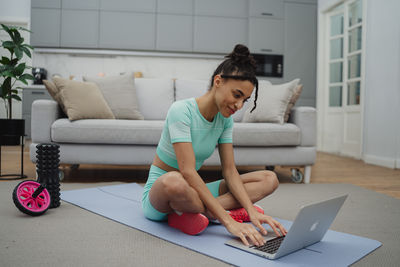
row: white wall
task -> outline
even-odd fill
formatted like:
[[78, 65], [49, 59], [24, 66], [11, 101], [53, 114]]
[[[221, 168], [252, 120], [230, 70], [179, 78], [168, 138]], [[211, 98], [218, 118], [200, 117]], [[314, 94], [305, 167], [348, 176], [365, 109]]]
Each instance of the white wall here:
[[[367, 6], [366, 23], [365, 95], [364, 106], [363, 139], [363, 158], [365, 162], [384, 166], [392, 168], [400, 168], [400, 74], [400, 16], [398, 15], [400, 11], [400, 1], [396, 0], [387, 0], [383, 1], [375, 0], [365, 0]], [[335, 0], [318, 0], [318, 9], [319, 25], [322, 20], [323, 12], [341, 1]], [[320, 67], [322, 63], [321, 49], [323, 33], [321, 28], [319, 28], [318, 52], [318, 63]], [[317, 108], [320, 115], [323, 108], [322, 102], [317, 91]], [[317, 77], [318, 88], [321, 88], [321, 77], [322, 73], [318, 73]], [[321, 116], [317, 121], [321, 124]]]
[[101, 72], [107, 75], [117, 75], [123, 72], [127, 72], [138, 71], [142, 72], [144, 77], [149, 78], [167, 78], [190, 79], [210, 79], [213, 72], [223, 58], [219, 59], [203, 59], [164, 57], [142, 56], [130, 56], [86, 55], [59, 54], [51, 53], [34, 53], [33, 65], [38, 66], [44, 66], [48, 71], [48, 76], [55, 74], [59, 74], [63, 77], [68, 77], [72, 74], [79, 81], [83, 75], [94, 76]]
[[21, 19], [27, 21], [31, 20], [30, 19], [30, 12], [31, 0], [0, 0], [0, 20], [16, 20], [21, 21]]
[[400, 10], [400, 1], [396, 0], [387, 0], [383, 1], [373, 0], [369, 0], [367, 7], [367, 34], [366, 73], [365, 88], [366, 92], [365, 113], [364, 142], [364, 158], [366, 162], [379, 164], [384, 166], [400, 168], [400, 86], [400, 18], [399, 14]]

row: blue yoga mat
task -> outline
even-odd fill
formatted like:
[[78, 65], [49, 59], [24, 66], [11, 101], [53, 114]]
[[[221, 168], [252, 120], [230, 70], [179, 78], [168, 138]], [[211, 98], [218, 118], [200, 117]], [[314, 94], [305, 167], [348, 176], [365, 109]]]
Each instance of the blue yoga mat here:
[[[233, 236], [221, 225], [211, 223], [204, 232], [197, 236], [190, 236], [168, 226], [166, 222], [154, 222], [144, 218], [141, 207], [141, 197], [143, 189], [140, 185], [133, 183], [93, 188], [67, 191], [61, 192], [61, 199], [77, 206], [105, 217], [181, 246], [234, 265], [241, 266], [341, 266], [347, 266], [357, 261], [377, 248], [382, 245], [378, 241], [344, 233], [329, 230], [322, 241], [276, 260], [269, 260], [223, 244]], [[276, 218], [289, 230], [292, 222]]]

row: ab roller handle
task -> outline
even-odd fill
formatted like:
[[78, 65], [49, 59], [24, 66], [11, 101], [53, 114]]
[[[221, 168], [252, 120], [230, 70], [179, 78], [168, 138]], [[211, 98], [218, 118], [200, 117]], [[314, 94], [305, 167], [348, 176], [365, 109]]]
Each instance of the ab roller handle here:
[[15, 188], [13, 192], [13, 199], [14, 203], [19, 210], [24, 213], [33, 216], [43, 215], [49, 208], [55, 208], [60, 206], [60, 196], [59, 165], [59, 146], [55, 144], [40, 144], [36, 146], [37, 150], [37, 161], [36, 165], [37, 177], [37, 181], [29, 180], [19, 183]]

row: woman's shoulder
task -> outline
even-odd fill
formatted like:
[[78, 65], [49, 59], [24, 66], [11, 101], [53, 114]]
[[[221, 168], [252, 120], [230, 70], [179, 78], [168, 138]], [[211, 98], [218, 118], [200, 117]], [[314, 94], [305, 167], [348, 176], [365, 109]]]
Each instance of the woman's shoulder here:
[[179, 100], [174, 102], [169, 109], [167, 117], [175, 117], [179, 118], [183, 116], [186, 117], [190, 116], [191, 112], [192, 114], [193, 106], [193, 101], [195, 101], [194, 98], [189, 98], [191, 99], [187, 99]]
[[194, 103], [195, 99], [193, 98], [187, 98], [189, 99], [184, 99], [176, 101], [171, 105], [170, 109], [177, 110], [185, 110], [192, 109], [194, 107]]

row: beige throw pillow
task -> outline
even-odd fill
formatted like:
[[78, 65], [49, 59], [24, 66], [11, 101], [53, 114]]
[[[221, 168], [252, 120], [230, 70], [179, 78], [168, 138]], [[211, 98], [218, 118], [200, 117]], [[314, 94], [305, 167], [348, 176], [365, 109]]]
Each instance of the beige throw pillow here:
[[257, 106], [255, 110], [251, 114], [250, 111], [253, 107], [252, 106], [247, 109], [244, 115], [242, 122], [267, 122], [284, 124], [284, 116], [287, 109], [288, 104], [300, 79], [296, 79], [292, 81], [284, 84], [276, 85], [260, 84], [258, 93]]
[[44, 80], [43, 79], [43, 84], [44, 84], [47, 90], [52, 97], [59, 105], [65, 114], [67, 114], [66, 111], [65, 107], [61, 99], [61, 97], [60, 92], [56, 86], [52, 81]]
[[139, 109], [135, 86], [134, 81], [134, 77], [133, 73], [118, 76], [102, 77], [88, 77], [84, 76], [83, 79], [84, 81], [93, 82], [97, 84], [101, 91], [106, 101], [110, 107], [113, 113], [117, 119], [124, 119], [143, 120], [144, 118]]
[[54, 78], [53, 81], [60, 92], [61, 100], [65, 107], [67, 115], [70, 121], [81, 119], [115, 119], [114, 115], [104, 99], [102, 94], [96, 84], [87, 82], [81, 82], [59, 78]]
[[293, 108], [300, 95], [302, 91], [303, 85], [301, 84], [299, 85], [297, 85], [291, 98], [288, 105], [287, 109], [285, 113], [284, 120], [286, 122], [288, 121], [291, 109]]

